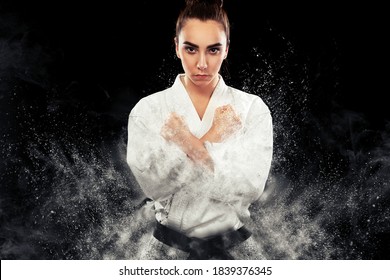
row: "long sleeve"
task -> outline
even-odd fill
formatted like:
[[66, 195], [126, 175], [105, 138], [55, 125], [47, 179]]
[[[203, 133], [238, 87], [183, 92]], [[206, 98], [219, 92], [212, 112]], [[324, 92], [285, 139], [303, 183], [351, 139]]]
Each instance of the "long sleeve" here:
[[[128, 128], [127, 163], [146, 196], [154, 200], [156, 219], [164, 225], [181, 232], [190, 237], [204, 238], [239, 228], [250, 218], [249, 207], [252, 202], [259, 198], [264, 188], [271, 165], [273, 137], [272, 132], [272, 121], [270, 111], [260, 98], [227, 86], [221, 78], [213, 93], [203, 118], [200, 119], [178, 75], [172, 87], [161, 92], [155, 93], [140, 100], [130, 113]], [[202, 137], [212, 126], [214, 111], [219, 107], [230, 103], [241, 118], [242, 128], [228, 140], [221, 143], [204, 143], [215, 166], [212, 171], [192, 161], [178, 146], [165, 140], [160, 134], [163, 125], [172, 112], [182, 115], [191, 132], [197, 137]]]
[[174, 193], [191, 181], [194, 174], [193, 165], [182, 150], [174, 145], [167, 142], [160, 134], [160, 130], [163, 122], [160, 111], [158, 109], [158, 105], [154, 106], [149, 100], [143, 99], [134, 107], [129, 116], [128, 127], [127, 162], [137, 181], [146, 195], [154, 200], [162, 200]]
[[243, 129], [234, 137], [223, 143], [207, 143], [206, 147], [213, 159], [215, 172], [214, 177], [214, 183], [209, 195], [214, 199], [234, 205], [241, 206], [248, 205], [259, 198], [264, 189], [271, 165], [273, 149], [273, 136], [272, 119], [269, 111], [267, 107], [260, 98], [255, 98], [250, 108], [244, 123]]

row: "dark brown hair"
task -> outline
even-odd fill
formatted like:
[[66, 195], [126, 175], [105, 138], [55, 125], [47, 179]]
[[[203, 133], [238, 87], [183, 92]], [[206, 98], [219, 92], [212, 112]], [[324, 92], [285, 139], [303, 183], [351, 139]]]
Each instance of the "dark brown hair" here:
[[223, 8], [223, 0], [186, 0], [186, 5], [179, 15], [176, 25], [176, 38], [188, 19], [198, 19], [202, 21], [213, 20], [219, 22], [223, 27], [226, 34], [228, 46], [230, 42], [230, 25], [226, 11]]

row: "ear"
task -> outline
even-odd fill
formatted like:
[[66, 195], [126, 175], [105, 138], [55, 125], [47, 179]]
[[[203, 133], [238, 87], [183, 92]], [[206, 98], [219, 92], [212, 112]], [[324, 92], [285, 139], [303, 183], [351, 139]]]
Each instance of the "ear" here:
[[226, 59], [227, 58], [229, 49], [229, 45], [227, 45], [225, 50], [225, 54], [224, 59]]
[[174, 39], [175, 45], [175, 49], [177, 57], [180, 59], [179, 48], [178, 43], [178, 39], [176, 36]]

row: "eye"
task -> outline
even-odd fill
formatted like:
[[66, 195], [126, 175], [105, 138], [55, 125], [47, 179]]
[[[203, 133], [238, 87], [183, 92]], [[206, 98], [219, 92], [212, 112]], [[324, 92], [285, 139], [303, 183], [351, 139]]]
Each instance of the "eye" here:
[[211, 54], [218, 54], [220, 52], [220, 48], [210, 48], [209, 51]]
[[185, 48], [186, 52], [192, 54], [196, 53], [196, 49], [195, 48], [190, 46], [186, 46]]

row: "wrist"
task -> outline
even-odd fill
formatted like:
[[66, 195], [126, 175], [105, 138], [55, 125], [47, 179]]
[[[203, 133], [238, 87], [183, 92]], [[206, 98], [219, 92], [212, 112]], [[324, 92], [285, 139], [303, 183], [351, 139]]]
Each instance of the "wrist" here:
[[199, 139], [193, 135], [189, 132], [188, 134], [183, 134], [183, 137], [179, 144], [184, 153], [193, 161], [202, 165], [213, 171], [213, 162], [207, 150], [204, 145], [204, 142]]
[[219, 133], [218, 132], [217, 128], [214, 127], [216, 126], [212, 126], [208, 132], [201, 138], [202, 143], [206, 142], [206, 141], [214, 143], [217, 143], [221, 142], [221, 138]]

